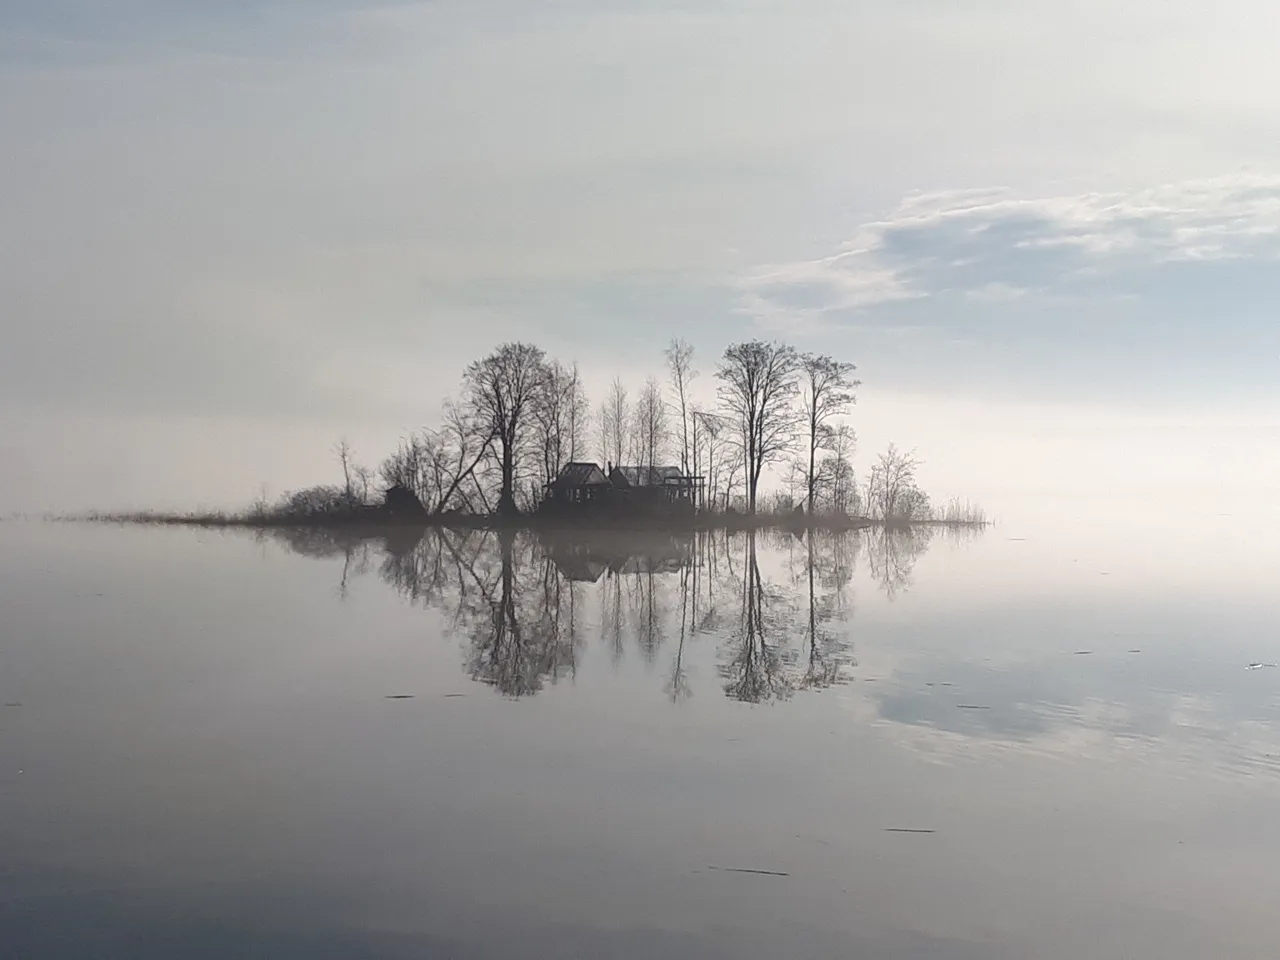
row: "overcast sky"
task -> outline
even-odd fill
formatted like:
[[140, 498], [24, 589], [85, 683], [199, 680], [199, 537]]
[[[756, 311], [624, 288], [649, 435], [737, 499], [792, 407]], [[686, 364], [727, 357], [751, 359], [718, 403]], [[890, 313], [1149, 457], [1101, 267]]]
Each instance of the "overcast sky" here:
[[507, 338], [530, 339], [583, 366], [595, 391], [616, 373], [633, 384], [662, 369], [661, 349], [673, 334], [696, 345], [707, 390], [716, 354], [731, 340], [774, 336], [855, 361], [865, 384], [855, 418], [865, 460], [889, 439], [919, 450], [932, 492], [985, 497], [996, 511], [1035, 496], [1091, 495], [1124, 482], [1127, 493], [1266, 498], [1280, 488], [1280, 125], [1277, 9], [1263, 0], [872, 0], [760, 2], [221, 0], [0, 0], [0, 511], [233, 503], [328, 477], [331, 443], [344, 433], [371, 462], [404, 431], [431, 420], [466, 362]]

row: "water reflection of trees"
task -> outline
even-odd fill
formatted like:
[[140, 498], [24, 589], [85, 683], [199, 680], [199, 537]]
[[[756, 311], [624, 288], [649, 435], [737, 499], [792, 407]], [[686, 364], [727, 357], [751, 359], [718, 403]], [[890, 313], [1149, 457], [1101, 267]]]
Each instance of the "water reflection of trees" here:
[[786, 698], [795, 687], [794, 677], [785, 667], [783, 652], [789, 638], [788, 595], [771, 582], [767, 584], [761, 573], [758, 560], [757, 535], [753, 532], [743, 536], [743, 564], [740, 582], [741, 599], [739, 618], [724, 643], [724, 652], [720, 662], [720, 672], [726, 695], [733, 699], [752, 702]]
[[875, 527], [866, 531], [868, 564], [871, 577], [887, 597], [891, 600], [911, 587], [916, 562], [930, 546], [938, 528], [932, 526]]
[[[857, 534], [810, 531], [800, 537], [791, 535], [747, 534], [742, 537], [741, 574], [734, 578], [740, 589], [739, 615], [731, 630], [726, 631], [720, 667], [726, 696], [755, 703], [791, 697], [796, 690], [819, 690], [847, 680], [855, 663], [848, 622], [852, 613], [851, 585], [862, 538]], [[769, 578], [761, 572], [759, 536], [773, 541], [765, 543], [770, 553], [786, 557], [785, 577]]]
[[813, 532], [806, 539], [802, 573], [806, 595], [804, 632], [803, 671], [799, 686], [808, 689], [823, 688], [844, 681], [846, 670], [854, 665], [851, 639], [836, 626], [848, 620], [852, 613], [850, 590], [860, 539]]
[[894, 530], [732, 533], [708, 530], [679, 536], [541, 538], [529, 532], [443, 529], [376, 539], [340, 538], [325, 532], [290, 531], [286, 545], [301, 554], [344, 559], [341, 585], [371, 566], [380, 546], [379, 577], [411, 601], [443, 614], [448, 632], [462, 642], [464, 667], [471, 677], [512, 698], [531, 695], [562, 679], [575, 677], [582, 650], [597, 642], [616, 665], [633, 653], [646, 670], [660, 669], [662, 691], [674, 704], [692, 697], [700, 643], [712, 642], [719, 684], [728, 698], [754, 703], [785, 699], [798, 691], [823, 689], [847, 680], [855, 664], [850, 628], [855, 570], [863, 556], [872, 581], [891, 599], [910, 587], [914, 565], [933, 537], [929, 527]]
[[383, 579], [412, 601], [443, 611], [452, 633], [464, 640], [464, 665], [473, 679], [489, 684], [506, 696], [520, 697], [537, 693], [546, 685], [573, 674], [583, 637], [578, 622], [580, 584], [561, 574], [550, 557], [528, 533], [444, 529], [429, 531], [410, 551], [387, 554], [380, 571]]

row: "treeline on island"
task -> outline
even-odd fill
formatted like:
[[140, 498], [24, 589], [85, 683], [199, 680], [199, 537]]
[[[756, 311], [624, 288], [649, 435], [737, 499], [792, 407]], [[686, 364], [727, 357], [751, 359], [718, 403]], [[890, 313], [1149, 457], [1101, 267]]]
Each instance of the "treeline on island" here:
[[[714, 366], [715, 401], [703, 402], [692, 386], [700, 376], [692, 346], [677, 338], [664, 351], [666, 376], [650, 376], [634, 395], [617, 377], [595, 404], [589, 397], [577, 364], [560, 362], [529, 342], [508, 342], [465, 367], [459, 395], [444, 402], [439, 423], [408, 436], [375, 468], [359, 462], [345, 439], [335, 446], [337, 481], [288, 493], [272, 504], [262, 497], [244, 514], [155, 519], [258, 524], [323, 522], [408, 515], [439, 522], [507, 522], [550, 512], [552, 490], [562, 490], [572, 475], [606, 478], [619, 467], [632, 482], [673, 483], [685, 516], [743, 522], [785, 518], [811, 523], [908, 522], [984, 523], [982, 511], [958, 500], [937, 509], [916, 482], [917, 458], [890, 445], [859, 476], [853, 465], [857, 437], [849, 421], [859, 384], [854, 364], [825, 354], [803, 352], [779, 341], [750, 340], [729, 345]], [[569, 502], [585, 502], [585, 495], [571, 494]]]

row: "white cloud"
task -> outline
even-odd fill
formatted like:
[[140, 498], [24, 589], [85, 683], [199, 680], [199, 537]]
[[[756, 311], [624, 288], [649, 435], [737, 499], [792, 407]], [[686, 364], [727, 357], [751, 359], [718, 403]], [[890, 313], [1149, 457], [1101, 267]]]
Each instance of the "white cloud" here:
[[772, 323], [792, 314], [807, 318], [835, 311], [864, 310], [901, 301], [954, 293], [982, 303], [1012, 302], [1036, 290], [1051, 292], [1087, 281], [1106, 281], [1162, 265], [1211, 261], [1280, 259], [1280, 175], [1240, 174], [1187, 181], [1134, 190], [1034, 197], [1020, 196], [1009, 190], [992, 188], [914, 194], [904, 199], [885, 219], [863, 225], [841, 251], [818, 259], [771, 265], [748, 273], [739, 280], [745, 310]]

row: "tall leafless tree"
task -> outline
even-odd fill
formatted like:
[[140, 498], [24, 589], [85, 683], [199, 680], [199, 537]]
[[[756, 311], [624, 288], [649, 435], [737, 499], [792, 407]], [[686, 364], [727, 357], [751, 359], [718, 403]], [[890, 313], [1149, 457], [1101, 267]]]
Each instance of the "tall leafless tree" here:
[[858, 508], [858, 492], [852, 462], [854, 447], [854, 433], [845, 423], [836, 428], [830, 441], [829, 451], [824, 457], [819, 467], [820, 488], [830, 509], [837, 514], [849, 514]]
[[355, 488], [353, 474], [355, 467], [351, 445], [344, 436], [334, 447], [334, 453], [340, 464], [344, 479], [343, 492], [348, 508], [355, 502]]
[[627, 450], [628, 438], [630, 431], [630, 409], [627, 390], [620, 380], [615, 378], [602, 405], [600, 415], [603, 459], [608, 463], [620, 466]]
[[532, 408], [532, 421], [535, 434], [534, 444], [538, 452], [543, 484], [549, 483], [555, 479], [564, 464], [574, 459], [576, 433], [585, 401], [576, 368], [568, 368], [558, 362], [547, 363], [542, 383], [535, 396]]
[[570, 372], [570, 383], [568, 392], [567, 419], [569, 448], [568, 455], [570, 461], [577, 461], [586, 450], [586, 436], [589, 426], [590, 408], [585, 388], [581, 378], [578, 366], [575, 361]]
[[360, 503], [369, 504], [373, 480], [375, 475], [372, 469], [363, 465], [357, 465], [352, 468], [354, 491]]
[[694, 352], [692, 346], [682, 339], [676, 338], [671, 341], [665, 353], [668, 366], [671, 387], [675, 400], [674, 407], [678, 411], [681, 446], [681, 471], [688, 476], [691, 466], [691, 420], [688, 399], [689, 384], [698, 376], [692, 365]]
[[496, 447], [494, 455], [500, 472], [498, 508], [499, 515], [510, 516], [519, 512], [515, 495], [523, 458], [529, 446], [534, 405], [547, 377], [547, 365], [541, 348], [525, 343], [505, 343], [488, 356], [469, 365], [464, 374], [468, 406], [482, 426], [493, 436]]
[[691, 441], [694, 474], [702, 477], [704, 506], [714, 510], [723, 508], [719, 489], [724, 475], [725, 450], [729, 446], [727, 439], [730, 426], [724, 418], [712, 412], [694, 408], [690, 413]]
[[861, 384], [851, 376], [856, 368], [854, 364], [837, 360], [827, 355], [808, 353], [800, 357], [801, 401], [804, 429], [807, 436], [807, 462], [805, 466], [805, 496], [806, 510], [812, 517], [819, 480], [819, 453], [831, 449], [835, 436], [834, 418], [845, 415], [856, 400], [855, 389]]
[[726, 349], [716, 375], [720, 382], [719, 395], [726, 414], [733, 423], [741, 449], [745, 477], [748, 513], [755, 515], [759, 482], [765, 466], [778, 461], [792, 448], [799, 423], [795, 402], [798, 392], [799, 357], [794, 348], [781, 343], [755, 340], [732, 345]]
[[669, 430], [667, 412], [660, 385], [656, 378], [649, 377], [637, 398], [635, 409], [635, 433], [638, 451], [637, 465], [652, 468], [659, 462], [666, 450], [669, 439]]

